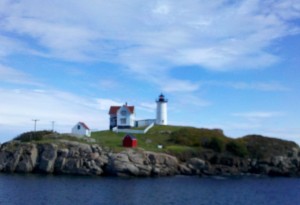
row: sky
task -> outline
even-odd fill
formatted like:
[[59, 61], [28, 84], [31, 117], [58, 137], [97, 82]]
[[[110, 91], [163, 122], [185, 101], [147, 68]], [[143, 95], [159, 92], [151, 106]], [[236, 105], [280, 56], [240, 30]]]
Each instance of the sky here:
[[52, 129], [52, 121], [57, 132], [68, 133], [77, 122], [83, 121], [93, 130], [104, 130], [109, 128], [108, 110], [111, 105], [121, 105], [125, 103], [135, 106], [137, 119], [155, 118], [156, 99], [161, 92], [168, 98], [168, 124], [210, 128], [221, 128], [227, 136], [236, 138], [249, 134], [258, 134], [295, 141], [300, 145], [300, 82], [299, 78], [300, 22], [300, 0], [216, 0], [212, 1], [200, 0], [175, 1], [171, 0], [112, 0], [108, 1], [100, 0], [81, 1], [77, 0], [46, 0], [42, 2], [38, 0], [0, 0], [0, 142], [5, 142], [24, 132], [34, 130], [34, 119], [38, 119], [37, 130]]

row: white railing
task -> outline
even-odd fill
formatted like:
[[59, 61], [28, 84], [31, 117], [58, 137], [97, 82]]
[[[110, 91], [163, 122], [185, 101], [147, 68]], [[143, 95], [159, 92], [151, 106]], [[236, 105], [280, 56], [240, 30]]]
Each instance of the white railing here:
[[152, 123], [144, 130], [144, 134], [148, 132], [154, 125], [154, 123]]
[[119, 133], [119, 132], [123, 133], [138, 134], [144, 134], [148, 132], [154, 125], [154, 123], [151, 123], [151, 124], [144, 129], [145, 130], [141, 130], [125, 129], [119, 129], [116, 127], [113, 128], [113, 132]]

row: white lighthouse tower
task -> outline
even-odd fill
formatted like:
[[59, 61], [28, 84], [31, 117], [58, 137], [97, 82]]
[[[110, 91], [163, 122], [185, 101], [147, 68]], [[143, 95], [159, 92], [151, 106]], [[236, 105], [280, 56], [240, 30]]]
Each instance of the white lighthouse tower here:
[[167, 125], [167, 103], [168, 101], [162, 93], [156, 101], [157, 105], [156, 116], [156, 124], [159, 125]]

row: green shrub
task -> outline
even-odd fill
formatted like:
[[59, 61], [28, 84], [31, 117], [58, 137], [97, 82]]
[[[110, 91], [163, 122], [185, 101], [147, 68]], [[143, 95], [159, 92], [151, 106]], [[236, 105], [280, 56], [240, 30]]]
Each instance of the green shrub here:
[[248, 152], [245, 144], [244, 143], [237, 140], [233, 140], [229, 142], [228, 142], [226, 146], [226, 150], [231, 153], [235, 155], [240, 157], [244, 157], [248, 155]]
[[207, 129], [187, 128], [183, 128], [173, 132], [170, 136], [170, 141], [174, 142], [176, 144], [188, 146], [204, 146], [208, 144], [211, 140], [213, 138], [221, 139], [226, 138], [221, 130], [213, 129]]
[[166, 153], [170, 154], [177, 157], [180, 161], [185, 161], [193, 157], [194, 157], [198, 156], [200, 151], [199, 148], [193, 148], [184, 146], [176, 145], [169, 145], [171, 146], [167, 146], [165, 152], [166, 150]]
[[212, 137], [209, 142], [204, 145], [206, 146], [204, 147], [209, 148], [217, 152], [223, 152], [225, 148], [225, 144], [224, 139], [217, 137]]
[[38, 131], [34, 132], [34, 131], [23, 133], [15, 138], [14, 140], [18, 140], [24, 142], [34, 141], [38, 141], [43, 140], [46, 135], [53, 134], [53, 132], [51, 131], [44, 130], [42, 131]]
[[256, 158], [260, 159], [267, 158], [278, 155], [285, 155], [291, 153], [291, 152], [294, 148], [298, 149], [300, 147], [294, 142], [280, 139], [268, 137], [260, 135], [247, 135], [240, 139], [246, 144], [248, 152], [250, 157], [252, 158]]
[[199, 146], [199, 141], [197, 139], [197, 135], [194, 131], [193, 129], [183, 128], [177, 131], [172, 133], [170, 137], [172, 142], [173, 141], [176, 144], [188, 146]]

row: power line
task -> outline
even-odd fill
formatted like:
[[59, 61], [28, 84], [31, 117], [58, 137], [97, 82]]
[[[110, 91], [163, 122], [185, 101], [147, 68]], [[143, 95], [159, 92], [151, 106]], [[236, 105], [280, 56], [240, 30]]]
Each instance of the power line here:
[[55, 121], [51, 121], [52, 125], [52, 132], [54, 132], [54, 129]]
[[31, 120], [34, 121], [34, 132], [36, 132], [36, 129], [37, 121], [39, 121], [39, 119], [35, 119]]

